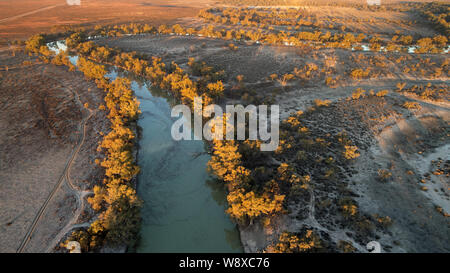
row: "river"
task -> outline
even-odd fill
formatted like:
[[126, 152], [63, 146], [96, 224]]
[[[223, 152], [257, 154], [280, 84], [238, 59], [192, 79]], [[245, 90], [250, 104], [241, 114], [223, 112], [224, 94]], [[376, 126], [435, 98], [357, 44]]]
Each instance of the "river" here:
[[[171, 117], [171, 105], [170, 98], [162, 91], [151, 87], [150, 83], [144, 80], [135, 78], [126, 72], [120, 72], [116, 67], [109, 67], [109, 72], [106, 76], [113, 81], [117, 76], [130, 78], [131, 86], [140, 103], [140, 109], [142, 113], [138, 121], [141, 132], [139, 141], [138, 162], [141, 171], [138, 177], [137, 194], [145, 202], [141, 211], [142, 223], [139, 241], [135, 250], [142, 253], [152, 253], [191, 252], [195, 253], [210, 252], [222, 253], [243, 252], [238, 231], [236, 226], [225, 212], [226, 206], [226, 194], [223, 187], [208, 174], [207, 165], [210, 157], [206, 152], [205, 146], [203, 141], [188, 140], [174, 141], [171, 136], [171, 127], [175, 119]], [[56, 52], [67, 49], [63, 42], [48, 44], [50, 49]], [[69, 61], [76, 66], [77, 56], [72, 56]]]
[[174, 141], [171, 136], [171, 127], [174, 121], [170, 114], [171, 108], [167, 99], [153, 95], [159, 91], [150, 89], [146, 83], [140, 85], [133, 80], [132, 88], [139, 100], [142, 113], [138, 123], [142, 130], [142, 135], [139, 141], [138, 165], [142, 168], [138, 178], [138, 195], [144, 202], [142, 213], [143, 222], [140, 240], [136, 252], [242, 252], [239, 234], [236, 227], [225, 212], [226, 206], [225, 192], [222, 187], [212, 180], [207, 171], [207, 163], [211, 157], [205, 153], [204, 141]]

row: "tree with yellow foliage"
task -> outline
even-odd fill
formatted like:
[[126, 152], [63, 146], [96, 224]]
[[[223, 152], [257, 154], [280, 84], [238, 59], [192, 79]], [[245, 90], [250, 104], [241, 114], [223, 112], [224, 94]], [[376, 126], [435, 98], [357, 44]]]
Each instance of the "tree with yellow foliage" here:
[[31, 36], [25, 43], [25, 50], [29, 52], [36, 53], [38, 53], [43, 45], [44, 47], [45, 45], [45, 39], [42, 35], [38, 34]]
[[272, 216], [278, 213], [284, 211], [282, 206], [285, 196], [283, 195], [275, 195], [272, 197], [265, 193], [261, 195], [257, 195], [254, 191], [250, 191], [245, 193], [243, 189], [239, 189], [229, 193], [227, 197], [228, 202], [230, 206], [227, 211], [233, 218], [237, 220], [241, 223], [248, 223], [252, 224], [254, 219], [263, 216]]
[[320, 251], [322, 247], [320, 238], [311, 230], [307, 230], [301, 234], [295, 234], [287, 232], [282, 233], [279, 238], [278, 243], [271, 245], [266, 248], [265, 252], [270, 253], [297, 253], [312, 252], [316, 252]]

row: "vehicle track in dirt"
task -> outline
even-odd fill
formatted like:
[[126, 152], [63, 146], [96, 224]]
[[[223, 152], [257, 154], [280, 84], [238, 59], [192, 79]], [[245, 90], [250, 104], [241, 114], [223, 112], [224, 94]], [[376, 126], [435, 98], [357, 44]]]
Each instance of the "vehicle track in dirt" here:
[[0, 18], [0, 23], [2, 23], [13, 20], [17, 19], [30, 15], [44, 11], [52, 9], [57, 7], [67, 5], [65, 4], [57, 4], [59, 5], [54, 5], [41, 8], [33, 10], [28, 12], [13, 16], [1, 19]]
[[[76, 188], [72, 183], [70, 179], [70, 170], [74, 161], [85, 141], [86, 137], [86, 124], [89, 119], [94, 115], [95, 111], [85, 107], [82, 104], [78, 93], [70, 87], [65, 87], [73, 92], [74, 96], [79, 104], [84, 108], [88, 110], [89, 114], [82, 120], [80, 128], [82, 133], [79, 140], [77, 145], [73, 151], [65, 167], [64, 168], [63, 172], [54, 188], [44, 202], [34, 219], [27, 233], [21, 242], [19, 247], [16, 252], [21, 254], [29, 242], [32, 236], [36, 229], [37, 225], [44, 214], [50, 202], [53, 198], [56, 193], [61, 187], [65, 180], [75, 195], [77, 199], [78, 208], [74, 216], [67, 226], [60, 231], [51, 244], [49, 249], [52, 249], [53, 242], [59, 237], [66, 235], [61, 233], [66, 230], [70, 232], [71, 227], [75, 221], [76, 222], [84, 207], [84, 197], [93, 192], [87, 191], [82, 191]], [[60, 82], [63, 86], [64, 86], [64, 83]]]

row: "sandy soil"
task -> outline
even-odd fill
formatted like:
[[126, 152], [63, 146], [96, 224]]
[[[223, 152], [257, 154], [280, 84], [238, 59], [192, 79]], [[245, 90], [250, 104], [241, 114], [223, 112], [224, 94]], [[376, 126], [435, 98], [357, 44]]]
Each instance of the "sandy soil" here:
[[[18, 0], [16, 1], [4, 1], [0, 2], [0, 43], [4, 43], [16, 39], [23, 39], [34, 33], [56, 31], [61, 30], [61, 27], [70, 25], [92, 27], [97, 24], [115, 24], [133, 22], [144, 22], [157, 25], [172, 22], [182, 17], [195, 16], [201, 8], [207, 7], [213, 2], [209, 0], [184, 1], [176, 0], [169, 1], [159, 0], [149, 0], [145, 1], [137, 0], [124, 1], [114, 0], [82, 0], [80, 6], [73, 6], [65, 5], [63, 0], [48, 0], [40, 1]], [[18, 16], [42, 9], [41, 11], [21, 17]], [[4, 20], [4, 19], [14, 17], [15, 19]], [[48, 8], [52, 6], [56, 7]]]

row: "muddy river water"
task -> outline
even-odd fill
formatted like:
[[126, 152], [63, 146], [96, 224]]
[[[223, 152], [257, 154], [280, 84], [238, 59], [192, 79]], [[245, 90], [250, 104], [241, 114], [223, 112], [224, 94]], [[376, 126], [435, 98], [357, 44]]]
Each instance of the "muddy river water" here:
[[141, 231], [141, 239], [136, 250], [138, 252], [242, 252], [239, 235], [236, 227], [225, 212], [226, 206], [225, 193], [222, 187], [212, 180], [207, 171], [207, 163], [211, 157], [205, 153], [205, 147], [203, 141], [174, 141], [171, 136], [171, 127], [174, 121], [171, 117], [171, 107], [167, 99], [154, 95], [156, 91], [152, 92], [145, 83], [141, 85], [133, 81], [132, 88], [139, 100], [142, 113], [138, 123], [142, 129], [142, 133], [139, 143], [138, 163], [141, 169], [138, 179], [138, 194], [144, 202], [142, 213], [143, 223]]
[[[192, 140], [173, 141], [171, 134], [171, 127], [176, 118], [171, 118], [171, 104], [168, 97], [161, 91], [151, 87], [150, 83], [132, 77], [114, 67], [110, 67], [107, 76], [111, 81], [118, 77], [128, 77], [132, 83], [132, 89], [140, 103], [140, 109], [142, 113], [138, 121], [141, 132], [139, 142], [138, 161], [141, 171], [138, 177], [137, 193], [144, 203], [141, 213], [143, 222], [140, 234], [140, 239], [136, 249], [137, 252], [219, 252], [243, 252], [237, 227], [225, 212], [226, 206], [226, 196], [222, 186], [213, 180], [207, 171], [207, 163], [211, 157], [206, 153], [204, 142]], [[48, 45], [50, 49], [56, 52], [67, 49], [62, 41]], [[71, 56], [70, 61], [76, 66], [77, 56]]]

